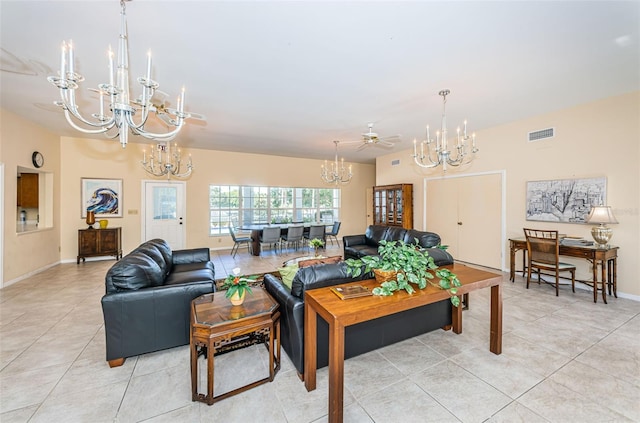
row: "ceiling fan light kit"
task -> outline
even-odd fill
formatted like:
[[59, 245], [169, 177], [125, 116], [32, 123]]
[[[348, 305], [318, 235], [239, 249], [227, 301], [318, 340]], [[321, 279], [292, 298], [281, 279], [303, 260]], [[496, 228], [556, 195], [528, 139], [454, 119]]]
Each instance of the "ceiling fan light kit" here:
[[465, 164], [469, 163], [475, 158], [475, 154], [479, 151], [476, 145], [476, 138], [474, 133], [469, 137], [467, 133], [467, 121], [465, 120], [463, 124], [463, 131], [459, 126], [457, 129], [457, 138], [453, 147], [455, 150], [455, 156], [449, 148], [447, 136], [446, 111], [446, 98], [451, 92], [447, 89], [443, 89], [438, 94], [443, 97], [443, 103], [441, 129], [436, 132], [436, 137], [435, 142], [430, 137], [429, 125], [426, 128], [426, 139], [420, 143], [420, 152], [418, 155], [417, 146], [417, 142], [414, 138], [414, 143], [413, 147], [414, 151], [412, 156], [416, 164], [423, 168], [434, 168], [441, 165], [443, 166], [443, 172], [446, 172], [448, 165], [456, 167]]
[[[121, 25], [118, 46], [117, 62], [114, 64], [114, 54], [110, 46], [108, 52], [109, 74], [109, 83], [98, 84], [99, 102], [99, 112], [91, 115], [93, 119], [89, 120], [82, 116], [76, 103], [75, 91], [85, 78], [76, 72], [74, 66], [74, 51], [72, 42], [62, 44], [59, 76], [49, 76], [47, 80], [60, 89], [60, 100], [53, 103], [64, 110], [65, 117], [70, 125], [77, 130], [89, 134], [104, 134], [110, 138], [118, 137], [123, 148], [127, 145], [129, 132], [154, 140], [172, 140], [182, 128], [184, 121], [192, 115], [184, 111], [185, 92], [184, 87], [178, 99], [177, 109], [163, 109], [162, 113], [171, 113], [174, 117], [162, 120], [174, 128], [164, 133], [153, 133], [144, 129], [150, 111], [158, 111], [150, 101], [159, 84], [151, 78], [151, 52], [147, 53], [146, 75], [137, 78], [138, 83], [142, 86], [142, 96], [135, 100], [130, 100], [127, 26], [125, 8], [126, 0], [121, 0]], [[110, 115], [105, 115], [105, 96], [109, 102]], [[140, 111], [140, 119], [138, 123], [133, 122], [138, 107]], [[79, 126], [76, 121], [83, 125]]]

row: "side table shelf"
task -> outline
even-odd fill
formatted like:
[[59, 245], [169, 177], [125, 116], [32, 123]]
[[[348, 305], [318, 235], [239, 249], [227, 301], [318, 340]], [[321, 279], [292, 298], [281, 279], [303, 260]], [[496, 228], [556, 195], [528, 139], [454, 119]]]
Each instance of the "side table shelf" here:
[[77, 265], [82, 258], [83, 263], [87, 257], [106, 256], [115, 256], [116, 260], [122, 259], [121, 234], [121, 227], [116, 228], [94, 229], [84, 229], [78, 230], [78, 248]]

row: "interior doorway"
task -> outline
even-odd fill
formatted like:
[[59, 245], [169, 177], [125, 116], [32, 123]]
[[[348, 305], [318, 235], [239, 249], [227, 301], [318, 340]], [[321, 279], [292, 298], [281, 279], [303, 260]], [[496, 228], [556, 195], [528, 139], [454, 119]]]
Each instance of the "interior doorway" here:
[[497, 269], [504, 269], [504, 249], [506, 225], [505, 194], [505, 171], [449, 176], [424, 179], [425, 195], [425, 217], [424, 227], [440, 235], [443, 243], [449, 246], [448, 250], [456, 260]]
[[143, 181], [142, 194], [143, 198], [141, 203], [143, 204], [142, 216], [143, 220], [142, 229], [142, 242], [156, 238], [165, 239], [173, 251], [185, 248], [186, 240], [185, 224], [186, 204], [185, 198], [186, 192], [186, 183], [182, 181], [169, 181], [165, 182], [149, 181]]

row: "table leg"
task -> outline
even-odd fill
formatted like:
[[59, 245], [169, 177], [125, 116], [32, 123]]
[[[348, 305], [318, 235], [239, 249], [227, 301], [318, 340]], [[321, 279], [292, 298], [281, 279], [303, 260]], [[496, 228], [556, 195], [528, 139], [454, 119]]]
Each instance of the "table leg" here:
[[607, 285], [606, 270], [607, 265], [606, 260], [602, 259], [600, 263], [601, 263], [601, 271], [602, 291], [602, 295], [604, 303], [607, 304], [607, 297], [606, 299], [607, 294], [607, 290], [606, 285]]
[[192, 401], [196, 401], [198, 396], [198, 372], [197, 353], [197, 349], [195, 344], [192, 339], [190, 344], [191, 372], [192, 399]]
[[274, 326], [273, 321], [269, 327], [269, 381], [272, 382], [275, 376], [274, 357], [274, 353], [275, 353], [274, 349], [275, 339], [274, 335], [276, 335]]
[[510, 241], [510, 276], [509, 280], [513, 282], [515, 281], [515, 260], [516, 250], [513, 241]]
[[261, 249], [260, 244], [260, 232], [262, 231], [256, 230], [252, 230], [251, 233], [252, 242], [251, 247], [252, 245], [252, 249], [251, 253], [255, 256], [260, 256]]
[[460, 306], [453, 306], [452, 309], [452, 331], [457, 334], [463, 333], [462, 332], [462, 312], [463, 308], [460, 304]]
[[311, 391], [316, 389], [316, 378], [317, 356], [316, 344], [317, 334], [317, 313], [309, 304], [308, 299], [305, 303], [305, 317], [304, 324], [305, 328], [304, 335], [304, 380], [306, 391]]
[[497, 355], [501, 354], [502, 350], [502, 296], [501, 285], [499, 284], [491, 287], [491, 309], [490, 332], [490, 351]]
[[617, 258], [614, 258], [610, 260], [612, 263], [612, 275], [613, 293], [614, 297], [617, 298]]
[[215, 349], [213, 340], [210, 338], [207, 349], [207, 394], [206, 403], [211, 406], [214, 402], [214, 361]]
[[329, 423], [343, 423], [343, 406], [344, 384], [344, 343], [345, 327], [338, 322], [334, 321], [329, 323], [329, 416]]
[[593, 287], [594, 303], [597, 303], [597, 293], [598, 289], [597, 285], [597, 265], [598, 261], [594, 258], [592, 263], [593, 265], [593, 272], [592, 277], [593, 283]]

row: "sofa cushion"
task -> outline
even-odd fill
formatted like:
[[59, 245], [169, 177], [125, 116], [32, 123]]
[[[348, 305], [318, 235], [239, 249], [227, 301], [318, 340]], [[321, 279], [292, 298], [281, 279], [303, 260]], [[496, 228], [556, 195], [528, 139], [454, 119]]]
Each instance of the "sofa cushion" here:
[[386, 232], [388, 227], [383, 225], [370, 225], [365, 232], [365, 236], [366, 244], [372, 246], [378, 246], [380, 240], [382, 240]]
[[318, 288], [340, 284], [363, 279], [371, 278], [371, 273], [363, 274], [356, 278], [347, 275], [345, 262], [331, 264], [323, 264], [311, 266], [299, 269], [292, 282], [291, 293], [294, 296], [303, 299], [305, 290]]
[[178, 285], [194, 283], [201, 282], [210, 282], [215, 286], [214, 279], [215, 278], [213, 269], [206, 267], [202, 267], [200, 268], [195, 268], [191, 271], [177, 272], [172, 272], [167, 276], [165, 281], [165, 285]]
[[316, 258], [298, 261], [298, 267], [301, 268], [319, 264], [328, 264], [337, 263], [342, 261], [342, 256], [331, 256], [333, 257]]
[[150, 257], [142, 253], [137, 253], [136, 250], [123, 258], [110, 268], [106, 277], [106, 282], [107, 292], [109, 292], [112, 286], [116, 291], [135, 290], [150, 287], [163, 285], [165, 276], [157, 263]]
[[424, 248], [428, 248], [435, 247], [440, 245], [441, 239], [439, 235], [435, 233], [431, 232], [419, 231], [413, 229], [406, 231], [406, 232], [403, 238], [404, 242], [408, 244], [413, 244], [417, 238], [419, 246]]
[[401, 227], [394, 227], [390, 226], [389, 228], [388, 226], [386, 231], [383, 235], [382, 239], [386, 241], [396, 241], [403, 240], [407, 231], [407, 230]]
[[137, 254], [143, 254], [151, 258], [157, 263], [161, 270], [163, 275], [168, 275], [171, 264], [166, 262], [164, 257], [159, 248], [155, 244], [151, 243], [144, 243], [135, 250]]
[[290, 291], [292, 286], [292, 282], [295, 276], [299, 269], [299, 265], [297, 263], [291, 265], [276, 269], [279, 271], [281, 280], [283, 285]]
[[169, 245], [165, 240], [161, 239], [153, 239], [146, 242], [145, 244], [149, 244], [155, 246], [159, 250], [167, 264], [166, 274], [171, 273], [171, 266], [173, 261], [172, 258], [172, 251]]

